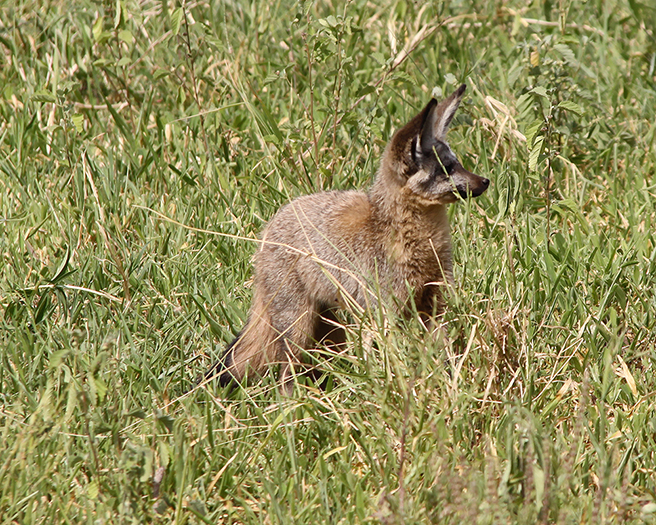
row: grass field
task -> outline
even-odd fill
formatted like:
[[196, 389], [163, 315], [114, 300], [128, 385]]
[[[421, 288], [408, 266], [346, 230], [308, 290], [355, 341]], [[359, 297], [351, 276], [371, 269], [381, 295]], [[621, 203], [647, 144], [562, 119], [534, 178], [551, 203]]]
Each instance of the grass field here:
[[[109, 2], [16, 0], [0, 6], [0, 523], [368, 523], [401, 524], [656, 523], [656, 75], [656, 11], [648, 0], [407, 2], [358, 0], [325, 2], [202, 0], [185, 3], [121, 0]], [[450, 133], [451, 145], [467, 168], [493, 180], [485, 196], [450, 207], [458, 288], [451, 294], [441, 336], [429, 337], [417, 321], [402, 321], [384, 310], [348, 314], [349, 353], [338, 358], [315, 354], [326, 388], [301, 379], [290, 398], [281, 397], [273, 375], [260, 384], [227, 393], [213, 383], [188, 392], [243, 324], [251, 298], [251, 259], [259, 231], [280, 206], [297, 196], [326, 189], [367, 188], [376, 173], [378, 158], [390, 135], [436, 93], [447, 93], [464, 81], [468, 92]]]

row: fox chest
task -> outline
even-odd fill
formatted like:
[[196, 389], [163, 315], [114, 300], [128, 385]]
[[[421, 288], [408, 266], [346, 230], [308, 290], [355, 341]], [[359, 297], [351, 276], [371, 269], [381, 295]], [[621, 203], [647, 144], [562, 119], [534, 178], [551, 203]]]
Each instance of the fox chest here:
[[429, 231], [416, 231], [416, 229], [394, 231], [389, 247], [388, 255], [390, 267], [396, 275], [396, 280], [401, 280], [407, 282], [413, 287], [420, 287], [430, 282], [438, 282], [450, 279], [452, 265], [450, 239], [448, 233]]

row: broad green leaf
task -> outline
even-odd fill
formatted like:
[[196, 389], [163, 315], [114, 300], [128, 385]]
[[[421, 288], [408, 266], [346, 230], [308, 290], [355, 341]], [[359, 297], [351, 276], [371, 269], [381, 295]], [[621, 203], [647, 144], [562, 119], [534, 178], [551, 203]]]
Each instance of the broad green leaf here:
[[98, 399], [99, 403], [103, 401], [107, 392], [108, 386], [102, 378], [98, 377], [91, 376], [90, 378], [93, 382]]
[[103, 26], [104, 20], [102, 16], [101, 16], [97, 18], [92, 27], [92, 34], [96, 42], [100, 42], [101, 36], [103, 32]]
[[88, 484], [87, 489], [87, 494], [92, 500], [96, 500], [98, 498], [99, 494], [99, 485], [97, 480], [95, 479], [94, 479]]
[[159, 80], [159, 79], [169, 75], [170, 73], [167, 71], [163, 69], [157, 69], [154, 74], [153, 76], [155, 80]]
[[540, 510], [542, 506], [545, 486], [545, 475], [544, 471], [534, 464], [532, 467], [533, 472], [533, 476], [535, 491], [535, 498], [537, 509]]
[[578, 63], [574, 54], [574, 53], [568, 45], [561, 43], [554, 45], [554, 50], [555, 50], [562, 55], [566, 62], [572, 65], [577, 65]]
[[535, 86], [530, 92], [535, 94], [548, 100], [549, 96], [546, 90], [547, 89], [542, 86]]
[[39, 90], [33, 94], [30, 98], [35, 102], [56, 103], [56, 97], [51, 92], [44, 90]]
[[119, 30], [118, 37], [119, 39], [129, 45], [132, 45], [134, 42], [134, 37], [131, 31], [125, 29], [120, 31]]
[[386, 60], [385, 55], [382, 54], [384, 53], [379, 52], [375, 52], [371, 54], [372, 58], [381, 65], [386, 65]]
[[579, 105], [573, 102], [568, 100], [564, 100], [564, 101], [559, 102], [558, 107], [575, 113], [580, 116], [584, 114], [584, 109]]
[[538, 136], [535, 140], [535, 142], [529, 156], [529, 170], [536, 171], [540, 155], [542, 151], [544, 140], [544, 136]]
[[114, 29], [118, 29], [121, 24], [121, 22], [123, 18], [123, 7], [121, 1], [122, 0], [116, 0], [115, 10], [114, 25]]
[[84, 116], [81, 114], [75, 114], [71, 116], [71, 120], [75, 128], [78, 133], [82, 133], [84, 130]]
[[540, 118], [533, 121], [528, 127], [525, 132], [526, 142], [529, 146], [533, 146], [533, 140], [537, 134], [545, 124], [544, 119]]
[[54, 352], [50, 357], [49, 362], [49, 366], [52, 368], [57, 368], [70, 353], [70, 349], [66, 349], [60, 350]]
[[172, 29], [173, 35], [178, 35], [179, 33], [184, 14], [183, 8], [178, 8], [171, 14]]

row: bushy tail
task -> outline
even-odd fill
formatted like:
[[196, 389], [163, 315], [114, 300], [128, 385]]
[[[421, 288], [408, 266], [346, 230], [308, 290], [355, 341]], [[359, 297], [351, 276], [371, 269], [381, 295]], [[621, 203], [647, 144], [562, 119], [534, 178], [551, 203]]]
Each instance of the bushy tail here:
[[219, 385], [225, 386], [235, 382], [242, 382], [246, 376], [262, 376], [266, 370], [267, 365], [277, 362], [282, 357], [275, 354], [276, 342], [280, 337], [272, 327], [264, 308], [257, 308], [255, 303], [246, 325], [237, 336], [226, 348], [223, 357], [210, 368], [203, 376], [203, 380], [208, 380], [218, 375]]
[[202, 383], [214, 378], [217, 374], [220, 386], [224, 387], [232, 383], [236, 379], [230, 371], [232, 364], [233, 348], [240, 338], [244, 330], [243, 328], [232, 342], [228, 344], [221, 359], [217, 361], [198, 379], [198, 383]]

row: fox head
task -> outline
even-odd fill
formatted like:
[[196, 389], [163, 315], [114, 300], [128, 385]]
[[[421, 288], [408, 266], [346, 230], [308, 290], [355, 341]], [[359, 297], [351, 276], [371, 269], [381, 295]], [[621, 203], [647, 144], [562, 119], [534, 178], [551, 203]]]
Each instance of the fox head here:
[[399, 186], [410, 192], [414, 198], [425, 205], [450, 203], [458, 200], [458, 196], [465, 198], [469, 195], [476, 197], [485, 192], [489, 185], [489, 179], [477, 175], [466, 170], [457, 159], [446, 141], [446, 135], [449, 126], [462, 99], [467, 85], [463, 84], [446, 99], [438, 103], [436, 99], [431, 99], [427, 106], [407, 124], [396, 132], [387, 147], [381, 167], [381, 176], [385, 179], [385, 183]]

